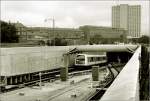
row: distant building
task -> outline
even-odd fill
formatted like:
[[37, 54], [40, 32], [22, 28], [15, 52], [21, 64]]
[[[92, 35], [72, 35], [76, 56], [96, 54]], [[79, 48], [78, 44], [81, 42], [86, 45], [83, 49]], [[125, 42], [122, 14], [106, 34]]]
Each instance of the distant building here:
[[125, 42], [126, 38], [126, 33], [127, 31], [121, 28], [104, 27], [98, 26], [90, 26], [88, 25], [82, 26], [79, 28], [73, 29], [75, 28], [57, 28], [39, 27], [27, 27], [22, 24], [18, 22], [19, 23], [14, 23], [17, 29], [17, 33], [19, 36], [19, 42], [28, 42], [30, 43], [35, 42], [35, 43], [41, 40], [47, 41], [48, 40], [52, 41], [55, 38], [59, 38], [63, 40], [67, 41], [68, 45], [72, 45], [76, 44], [80, 45], [83, 44], [87, 44], [92, 40], [94, 41], [92, 42], [97, 44], [106, 43], [123, 42]]
[[70, 44], [77, 44], [81, 42], [79, 42], [83, 37], [83, 31], [79, 30], [80, 29], [66, 28], [56, 28], [52, 29], [54, 28], [39, 27], [28, 27], [27, 30], [27, 38], [28, 36], [27, 40], [29, 41], [30, 40], [36, 41], [37, 40], [41, 40], [39, 39], [44, 40], [51, 40], [55, 38], [60, 38], [65, 40]]
[[67, 41], [69, 45], [76, 44], [82, 44], [82, 40], [84, 37], [83, 31], [78, 29], [70, 28], [56, 28], [52, 29], [54, 28], [40, 27], [27, 27], [22, 24], [18, 22], [17, 23], [13, 23], [15, 26], [17, 30], [17, 35], [19, 35], [19, 42], [36, 42], [40, 40], [53, 40], [55, 38], [62, 38], [60, 39], [65, 40]]
[[[16, 27], [17, 33], [17, 34], [19, 37], [19, 42], [24, 41], [22, 40], [27, 40], [27, 39], [26, 35], [27, 37], [26, 25], [25, 27], [22, 23], [18, 22], [16, 23], [11, 23]], [[25, 37], [24, 38], [24, 36], [25, 36]]]
[[121, 4], [119, 5], [113, 6], [112, 9], [112, 27], [117, 28], [125, 28], [123, 29], [128, 30], [127, 35], [128, 39], [129, 37], [132, 38], [139, 38], [141, 33], [141, 6], [139, 5], [133, 5], [131, 6], [127, 4]]
[[121, 42], [125, 42], [126, 40], [126, 35], [127, 31], [121, 28], [104, 27], [100, 26], [96, 26], [84, 25], [86, 26], [81, 26], [80, 29], [83, 30], [85, 35], [84, 35], [88, 42], [96, 40], [94, 41], [97, 43], [110, 43]]

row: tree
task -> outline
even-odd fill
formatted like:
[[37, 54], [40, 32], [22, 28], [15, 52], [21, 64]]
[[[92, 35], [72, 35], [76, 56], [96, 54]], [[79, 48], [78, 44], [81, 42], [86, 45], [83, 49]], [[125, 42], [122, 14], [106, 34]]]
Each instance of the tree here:
[[90, 31], [89, 30], [88, 26], [80, 26], [79, 29], [83, 31], [84, 35], [84, 38], [87, 40], [89, 36], [88, 36]]
[[55, 40], [55, 46], [66, 46], [67, 45], [67, 41], [60, 38], [55, 38], [54, 42]]
[[139, 38], [139, 43], [149, 44], [150, 41], [150, 37], [145, 35], [143, 35], [143, 36]]
[[99, 44], [102, 40], [102, 36], [100, 35], [94, 35], [94, 36], [90, 38], [90, 43], [95, 44]]
[[52, 39], [50, 43], [50, 41], [48, 42], [47, 43], [48, 46], [54, 46], [52, 45], [59, 46], [66, 46], [67, 45], [67, 41], [63, 39], [59, 38], [54, 38], [53, 41]]
[[17, 32], [15, 26], [9, 23], [2, 21], [0, 21], [1, 25], [1, 42], [4, 43], [13, 43], [18, 42], [18, 35], [16, 34]]

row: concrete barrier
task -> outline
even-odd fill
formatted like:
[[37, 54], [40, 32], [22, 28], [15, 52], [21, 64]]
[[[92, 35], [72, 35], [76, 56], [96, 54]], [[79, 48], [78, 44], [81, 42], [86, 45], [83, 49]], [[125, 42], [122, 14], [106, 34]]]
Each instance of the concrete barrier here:
[[139, 74], [140, 66], [140, 62], [139, 58], [141, 54], [141, 47], [139, 47], [135, 52], [134, 54], [129, 61], [125, 66], [120, 73], [116, 78], [114, 81], [105, 93], [100, 100], [101, 101], [139, 101]]

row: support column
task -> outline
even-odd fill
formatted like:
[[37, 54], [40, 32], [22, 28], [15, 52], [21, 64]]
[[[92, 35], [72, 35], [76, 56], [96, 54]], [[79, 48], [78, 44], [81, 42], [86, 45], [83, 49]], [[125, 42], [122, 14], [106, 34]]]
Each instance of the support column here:
[[15, 77], [15, 84], [19, 83], [18, 82], [18, 79], [16, 75]]
[[22, 82], [22, 74], [20, 77], [20, 82]]
[[13, 80], [12, 79], [14, 78], [10, 77], [10, 85], [14, 84], [13, 83]]
[[93, 81], [99, 81], [99, 66], [92, 66], [92, 77]]
[[24, 80], [22, 81], [26, 82], [27, 80], [26, 75], [24, 75]]
[[68, 77], [68, 68], [69, 60], [69, 56], [70, 55], [67, 54], [63, 55], [63, 65], [61, 69], [60, 74], [61, 81], [67, 81]]
[[30, 79], [33, 80], [33, 74], [30, 74]]
[[8, 79], [9, 78], [5, 77], [4, 78], [5, 82], [4, 80], [6, 86], [8, 83]]
[[28, 79], [30, 82], [31, 77], [30, 79], [30, 74], [28, 74]]

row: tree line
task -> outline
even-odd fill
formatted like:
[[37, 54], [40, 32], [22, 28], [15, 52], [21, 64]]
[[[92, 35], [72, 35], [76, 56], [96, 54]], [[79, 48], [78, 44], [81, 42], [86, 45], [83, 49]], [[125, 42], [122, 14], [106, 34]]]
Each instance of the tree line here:
[[17, 29], [16, 28], [13, 24], [5, 22], [6, 21], [0, 21], [1, 25], [1, 43], [15, 43], [19, 42], [19, 39], [17, 38], [19, 38], [17, 34]]

